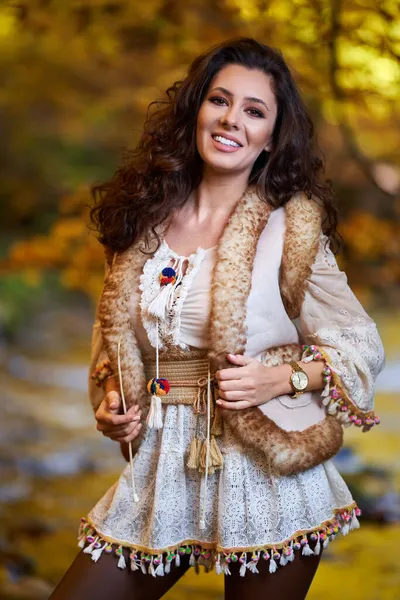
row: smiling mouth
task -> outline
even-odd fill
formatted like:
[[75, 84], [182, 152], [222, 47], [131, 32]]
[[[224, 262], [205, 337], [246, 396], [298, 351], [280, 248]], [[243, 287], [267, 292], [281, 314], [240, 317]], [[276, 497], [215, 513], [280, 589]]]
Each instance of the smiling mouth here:
[[228, 138], [226, 138], [220, 135], [215, 135], [215, 134], [211, 136], [214, 140], [224, 145], [231, 147], [239, 148], [243, 146], [242, 145]]

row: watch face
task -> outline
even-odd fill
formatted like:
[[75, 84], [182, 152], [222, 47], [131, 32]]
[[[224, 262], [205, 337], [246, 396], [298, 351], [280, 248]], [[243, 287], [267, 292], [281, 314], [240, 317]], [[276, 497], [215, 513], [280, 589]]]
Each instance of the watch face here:
[[301, 372], [295, 371], [291, 376], [291, 380], [294, 387], [297, 391], [300, 391], [305, 390], [308, 384], [308, 378], [306, 374], [305, 373], [300, 371]]

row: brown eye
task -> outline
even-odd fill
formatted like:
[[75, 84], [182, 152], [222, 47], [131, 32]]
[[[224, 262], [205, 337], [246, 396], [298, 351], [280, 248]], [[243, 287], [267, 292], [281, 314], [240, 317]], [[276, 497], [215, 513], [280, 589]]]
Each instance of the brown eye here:
[[209, 99], [209, 101], [218, 105], [220, 105], [218, 101], [226, 102], [224, 98], [218, 97], [213, 97]]
[[265, 118], [264, 117], [263, 113], [260, 113], [262, 112], [256, 109], [250, 108], [252, 109], [248, 109], [250, 112], [251, 110], [255, 117], [256, 116], [257, 116], [261, 118]]

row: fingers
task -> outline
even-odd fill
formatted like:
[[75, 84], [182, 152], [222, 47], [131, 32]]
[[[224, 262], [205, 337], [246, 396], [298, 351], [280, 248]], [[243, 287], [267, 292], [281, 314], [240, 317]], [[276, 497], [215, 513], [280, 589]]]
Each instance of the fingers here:
[[221, 391], [226, 392], [243, 390], [244, 391], [249, 391], [255, 388], [254, 383], [251, 379], [242, 379], [240, 380], [226, 380], [218, 382], [218, 389], [221, 393]]
[[109, 392], [108, 392], [105, 397], [104, 399], [104, 403], [108, 406], [109, 410], [116, 413], [120, 410], [121, 400], [120, 396], [117, 391], [113, 390]]
[[241, 390], [237, 390], [233, 391], [219, 391], [218, 394], [219, 398], [221, 398], [228, 401], [233, 401], [235, 402], [241, 400], [245, 400], [249, 401], [251, 398], [251, 393], [250, 395], [247, 391]]
[[102, 431], [106, 435], [112, 434], [117, 435], [124, 435], [130, 432], [135, 425], [140, 422], [140, 417], [139, 415], [135, 417], [135, 420], [127, 424], [118, 426], [108, 425], [104, 425], [100, 423], [97, 423], [97, 430]]
[[142, 412], [140, 408], [137, 405], [130, 407], [126, 414], [115, 414], [116, 410], [110, 411], [109, 408], [109, 399], [106, 395], [95, 415], [95, 417], [98, 423], [98, 429], [101, 430], [124, 426], [140, 419]]
[[226, 408], [230, 410], [240, 410], [248, 408], [250, 408], [253, 406], [249, 401], [245, 400], [235, 401], [231, 401], [223, 400], [219, 399], [218, 401], [217, 399], [217, 404], [222, 408]]
[[127, 443], [132, 441], [138, 436], [140, 432], [142, 427], [142, 423], [137, 423], [129, 433], [126, 433], [122, 435], [111, 434], [111, 435], [107, 436], [114, 441]]
[[242, 378], [244, 374], [242, 368], [225, 368], [227, 369], [223, 369], [216, 371], [215, 376], [215, 377], [218, 381], [223, 380], [238, 380]]
[[252, 357], [248, 357], [240, 354], [227, 354], [227, 359], [231, 362], [238, 365], [244, 366], [248, 364], [253, 360]]

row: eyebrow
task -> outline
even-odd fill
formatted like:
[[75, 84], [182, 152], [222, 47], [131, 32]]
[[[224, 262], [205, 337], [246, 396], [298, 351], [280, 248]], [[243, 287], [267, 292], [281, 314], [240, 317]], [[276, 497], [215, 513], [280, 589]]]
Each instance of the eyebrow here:
[[[245, 100], [257, 103], [264, 105], [267, 110], [269, 111], [269, 109], [265, 102], [259, 98], [255, 97], [245, 97]], [[234, 94], [225, 88], [221, 87], [217, 87], [210, 91], [219, 90], [231, 97], [235, 96], [234, 95]]]

